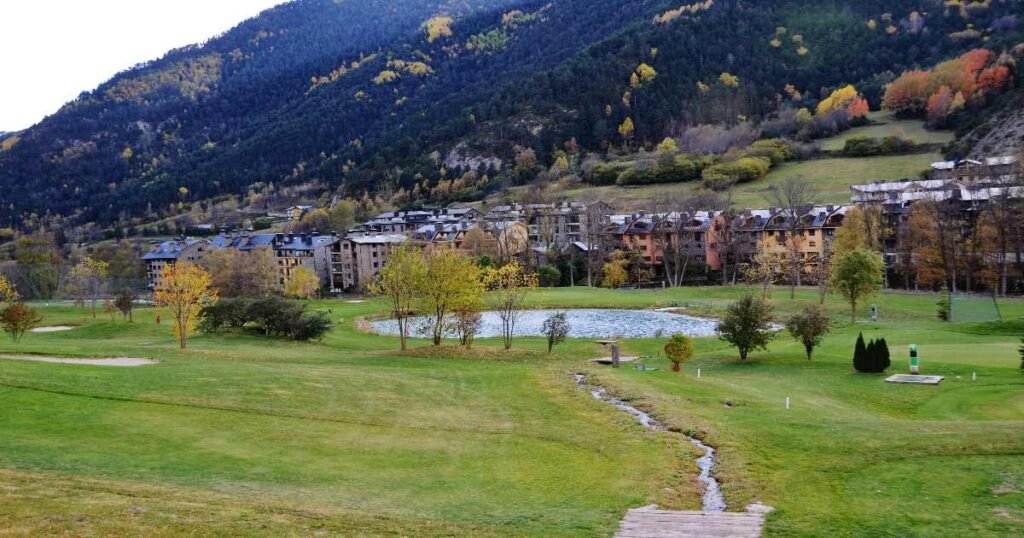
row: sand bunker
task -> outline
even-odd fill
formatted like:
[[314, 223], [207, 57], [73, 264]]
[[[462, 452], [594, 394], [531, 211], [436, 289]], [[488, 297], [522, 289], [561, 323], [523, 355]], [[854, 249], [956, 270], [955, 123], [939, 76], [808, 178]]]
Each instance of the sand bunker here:
[[49, 326], [47, 327], [40, 327], [31, 329], [30, 333], [50, 333], [55, 332], [70, 331], [76, 328], [72, 326]]
[[1, 354], [0, 359], [29, 361], [50, 363], [71, 364], [100, 366], [119, 367], [133, 367], [157, 364], [158, 361], [140, 358], [64, 358], [29, 355], [15, 355]]

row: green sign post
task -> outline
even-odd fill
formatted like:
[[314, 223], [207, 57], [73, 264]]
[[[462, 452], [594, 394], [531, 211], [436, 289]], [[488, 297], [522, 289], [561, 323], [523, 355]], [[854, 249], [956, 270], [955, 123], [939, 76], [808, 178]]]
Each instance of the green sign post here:
[[919, 375], [919, 361], [917, 345], [912, 343], [909, 348], [909, 361], [910, 373], [913, 375]]

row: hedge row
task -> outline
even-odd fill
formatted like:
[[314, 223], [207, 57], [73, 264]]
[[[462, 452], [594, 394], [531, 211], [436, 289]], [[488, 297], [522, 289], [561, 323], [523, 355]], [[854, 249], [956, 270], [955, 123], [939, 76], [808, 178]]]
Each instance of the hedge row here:
[[326, 312], [308, 312], [305, 305], [278, 298], [249, 299], [245, 298], [220, 299], [217, 303], [202, 309], [199, 329], [207, 334], [229, 329], [249, 329], [268, 336], [286, 337], [298, 341], [304, 341], [320, 339], [334, 326]]

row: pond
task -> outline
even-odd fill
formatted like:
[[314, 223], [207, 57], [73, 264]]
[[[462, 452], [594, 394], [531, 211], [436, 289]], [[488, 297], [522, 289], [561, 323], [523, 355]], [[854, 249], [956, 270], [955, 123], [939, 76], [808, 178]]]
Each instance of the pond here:
[[[664, 336], [681, 333], [694, 337], [714, 336], [718, 320], [658, 311], [644, 310], [582, 309], [562, 310], [529, 310], [521, 313], [514, 330], [516, 336], [543, 336], [542, 325], [547, 318], [558, 312], [565, 312], [570, 329], [568, 337], [579, 338], [654, 338], [660, 333]], [[496, 312], [483, 312], [479, 337], [501, 337], [502, 321]], [[371, 322], [373, 330], [380, 334], [398, 336], [397, 322], [393, 320], [379, 320]], [[428, 322], [427, 318], [413, 318], [410, 324], [410, 334], [417, 335], [417, 328]]]

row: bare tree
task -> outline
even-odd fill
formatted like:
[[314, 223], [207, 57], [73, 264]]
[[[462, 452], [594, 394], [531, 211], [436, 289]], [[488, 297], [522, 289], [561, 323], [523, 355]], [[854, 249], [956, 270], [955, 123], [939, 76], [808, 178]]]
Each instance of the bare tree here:
[[605, 259], [607, 250], [605, 243], [605, 229], [608, 224], [608, 219], [604, 209], [605, 205], [595, 200], [583, 201], [586, 206], [585, 221], [583, 228], [584, 241], [587, 249], [586, 256], [587, 286], [594, 287], [594, 274], [600, 271]]
[[815, 261], [812, 270], [812, 275], [815, 280], [817, 286], [819, 297], [819, 303], [824, 304], [829, 288], [829, 280], [831, 273], [834, 252], [833, 239], [828, 237], [822, 237], [822, 251]]
[[802, 232], [805, 223], [801, 219], [813, 205], [818, 193], [812, 184], [802, 176], [792, 176], [787, 178], [781, 183], [773, 185], [769, 191], [769, 197], [773, 204], [780, 209], [786, 221], [786, 227], [787, 239], [793, 247], [787, 247], [786, 272], [791, 285], [791, 298], [795, 297], [795, 289], [802, 284], [802, 275], [804, 271], [804, 262], [802, 249], [797, 238]]

